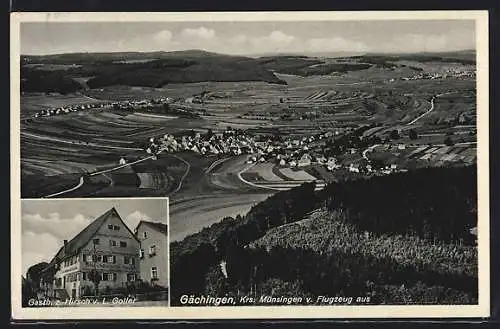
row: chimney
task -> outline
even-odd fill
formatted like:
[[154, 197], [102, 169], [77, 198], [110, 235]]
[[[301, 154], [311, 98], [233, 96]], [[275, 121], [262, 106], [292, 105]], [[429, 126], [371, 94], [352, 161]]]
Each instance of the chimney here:
[[64, 249], [64, 254], [66, 254], [67, 244], [68, 244], [68, 240], [64, 240], [64, 247], [63, 251]]

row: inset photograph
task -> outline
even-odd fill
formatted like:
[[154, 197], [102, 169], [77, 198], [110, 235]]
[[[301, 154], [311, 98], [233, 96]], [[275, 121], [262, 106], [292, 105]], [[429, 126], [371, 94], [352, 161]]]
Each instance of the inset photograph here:
[[22, 200], [22, 263], [23, 269], [22, 292], [22, 307], [121, 306], [168, 306], [169, 269], [168, 250], [168, 198], [110, 198], [106, 199], [30, 199]]

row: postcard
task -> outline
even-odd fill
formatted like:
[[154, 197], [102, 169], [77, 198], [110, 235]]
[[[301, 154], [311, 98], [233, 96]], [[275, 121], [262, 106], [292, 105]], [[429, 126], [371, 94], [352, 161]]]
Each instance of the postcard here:
[[11, 13], [11, 55], [12, 305], [13, 319], [158, 319], [407, 318], [489, 317], [490, 297], [489, 250], [489, 176], [488, 11], [339, 11], [333, 12]]

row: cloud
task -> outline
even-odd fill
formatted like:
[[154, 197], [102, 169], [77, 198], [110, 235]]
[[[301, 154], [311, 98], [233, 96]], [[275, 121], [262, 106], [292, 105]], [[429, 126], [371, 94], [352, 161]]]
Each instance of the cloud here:
[[153, 36], [153, 40], [157, 43], [161, 43], [170, 42], [173, 36], [172, 32], [168, 30], [163, 30], [158, 32]]
[[314, 31], [309, 34], [302, 32], [293, 33], [292, 30], [276, 25], [274, 29], [238, 30], [233, 31], [229, 27], [217, 29], [207, 24], [194, 25], [180, 29], [173, 27], [169, 29], [162, 27], [145, 31], [132, 29], [130, 33], [119, 31], [118, 35], [108, 34], [100, 35], [96, 32], [85, 36], [85, 30], [80, 33], [87, 38], [74, 38], [76, 31], [57, 31], [65, 37], [51, 38], [37, 31], [36, 38], [32, 37], [32, 43], [21, 42], [23, 52], [34, 53], [45, 52], [55, 53], [84, 51], [93, 52], [122, 51], [170, 51], [192, 49], [201, 49], [215, 52], [245, 55], [274, 53], [339, 52], [343, 51], [354, 52], [399, 52], [442, 51], [474, 48], [475, 34], [474, 29], [463, 27], [433, 30], [425, 29], [401, 30], [392, 30], [382, 35], [379, 30], [366, 30], [355, 35], [347, 30], [344, 34], [342, 29]]
[[274, 30], [265, 36], [256, 37], [249, 39], [250, 45], [251, 43], [255, 50], [259, 51], [263, 50], [267, 48], [277, 49], [281, 49], [285, 48], [298, 39], [294, 36], [290, 35], [278, 30]]
[[333, 51], [355, 51], [359, 52], [368, 51], [369, 47], [365, 43], [346, 39], [339, 37], [333, 37], [331, 38], [314, 38], [307, 40], [305, 44], [307, 50], [315, 52], [319, 52], [324, 51], [324, 52]]
[[215, 38], [216, 34], [215, 30], [213, 29], [208, 29], [202, 26], [201, 27], [195, 28], [187, 28], [183, 29], [181, 33], [181, 37], [194, 38], [207, 39], [211, 39]]
[[266, 39], [271, 42], [276, 42], [282, 44], [288, 44], [292, 42], [296, 39], [294, 36], [286, 34], [281, 31], [273, 31], [264, 39]]
[[44, 217], [40, 214], [31, 214], [23, 214], [22, 219], [22, 228], [23, 232], [44, 233], [50, 234], [62, 240], [71, 238], [91, 222], [92, 219], [80, 214], [76, 214], [74, 217], [62, 218], [59, 213], [51, 213]]
[[42, 261], [49, 262], [59, 249], [61, 245], [60, 239], [49, 233], [36, 233], [31, 231], [27, 231], [22, 233], [22, 266], [23, 274], [25, 274], [28, 268]]
[[22, 258], [23, 274], [31, 266], [39, 262], [44, 261], [49, 262], [61, 246], [63, 240], [72, 238], [92, 221], [92, 218], [88, 218], [81, 214], [77, 214], [73, 217], [62, 217], [57, 211], [46, 215], [42, 215], [38, 213], [33, 214], [27, 213], [22, 215]]
[[465, 29], [455, 29], [445, 33], [428, 34], [412, 33], [396, 36], [388, 43], [378, 45], [378, 49], [395, 52], [430, 52], [449, 51], [474, 48], [475, 42], [475, 35], [473, 30]]
[[244, 35], [240, 35], [233, 37], [229, 38], [229, 43], [233, 44], [240, 45], [244, 44], [248, 42], [248, 38]]
[[125, 216], [124, 220], [128, 227], [133, 231], [141, 220], [151, 221], [151, 219], [148, 215], [137, 210]]

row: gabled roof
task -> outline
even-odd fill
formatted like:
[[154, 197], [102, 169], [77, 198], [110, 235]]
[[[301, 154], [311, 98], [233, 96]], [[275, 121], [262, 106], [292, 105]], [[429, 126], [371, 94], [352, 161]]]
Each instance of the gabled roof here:
[[135, 229], [136, 233], [141, 224], [147, 225], [149, 227], [159, 232], [164, 234], [168, 234], [168, 225], [163, 223], [146, 221], [145, 220], [141, 220]]
[[67, 257], [77, 254], [95, 235], [106, 221], [112, 216], [115, 216], [120, 219], [126, 228], [127, 228], [134, 238], [136, 238], [134, 235], [123, 221], [115, 208], [114, 207], [109, 210], [97, 218], [92, 222], [73, 238], [67, 242], [66, 249], [63, 245], [59, 250], [50, 263], [52, 265]]

